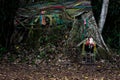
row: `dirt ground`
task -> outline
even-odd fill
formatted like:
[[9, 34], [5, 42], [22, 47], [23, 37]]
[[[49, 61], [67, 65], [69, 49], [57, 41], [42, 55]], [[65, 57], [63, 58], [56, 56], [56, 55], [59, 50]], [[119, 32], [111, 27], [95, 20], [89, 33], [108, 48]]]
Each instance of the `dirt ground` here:
[[0, 64], [0, 80], [120, 80], [120, 70], [119, 68], [115, 68], [115, 65], [114, 67], [107, 65], [107, 66], [104, 64], [74, 64], [76, 63], [69, 64], [53, 65], [48, 65], [46, 64], [42, 65], [38, 65], [22, 64], [10, 64], [6, 63], [2, 64], [4, 63]]

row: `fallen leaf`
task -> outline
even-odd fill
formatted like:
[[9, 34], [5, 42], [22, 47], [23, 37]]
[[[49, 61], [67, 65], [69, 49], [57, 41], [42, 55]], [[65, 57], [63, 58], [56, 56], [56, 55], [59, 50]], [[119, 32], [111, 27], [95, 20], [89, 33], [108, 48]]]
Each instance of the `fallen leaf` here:
[[65, 36], [66, 40], [68, 37], [66, 34]]
[[86, 76], [83, 78], [88, 79], [88, 77]]
[[104, 77], [102, 77], [101, 80], [104, 80]]
[[97, 66], [99, 68], [102, 66]]
[[66, 77], [65, 75], [65, 80], [70, 80]]

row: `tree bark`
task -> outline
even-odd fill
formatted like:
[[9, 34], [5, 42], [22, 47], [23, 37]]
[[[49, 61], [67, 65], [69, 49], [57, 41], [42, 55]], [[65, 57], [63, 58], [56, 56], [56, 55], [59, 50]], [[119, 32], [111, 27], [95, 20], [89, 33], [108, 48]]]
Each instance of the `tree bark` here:
[[99, 30], [101, 34], [104, 27], [105, 22], [108, 10], [109, 0], [103, 0], [103, 3], [101, 13], [99, 23], [98, 27], [99, 25]]
[[14, 17], [16, 13], [17, 7], [18, 9], [19, 0], [15, 1], [17, 0], [10, 0], [12, 1], [6, 0], [7, 1], [3, 0], [0, 0], [0, 22], [1, 26], [0, 33], [0, 45], [4, 47], [9, 48], [10, 46], [10, 40], [12, 35], [14, 31]]

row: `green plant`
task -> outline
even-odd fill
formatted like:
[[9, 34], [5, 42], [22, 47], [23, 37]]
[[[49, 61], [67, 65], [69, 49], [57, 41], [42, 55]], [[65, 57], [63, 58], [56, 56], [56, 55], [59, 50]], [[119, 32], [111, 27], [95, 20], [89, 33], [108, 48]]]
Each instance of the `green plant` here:
[[37, 55], [37, 59], [42, 59], [46, 57], [46, 55], [45, 51], [41, 51], [39, 55]]
[[11, 54], [8, 56], [8, 61], [10, 62], [14, 62], [16, 59], [15, 55]]
[[4, 52], [8, 51], [7, 50], [6, 48], [2, 47], [0, 49], [0, 61], [3, 57], [4, 56]]

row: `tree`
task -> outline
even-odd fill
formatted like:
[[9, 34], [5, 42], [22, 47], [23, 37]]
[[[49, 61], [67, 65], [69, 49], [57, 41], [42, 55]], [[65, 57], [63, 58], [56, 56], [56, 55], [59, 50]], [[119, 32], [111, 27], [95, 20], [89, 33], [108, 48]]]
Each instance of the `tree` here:
[[105, 22], [108, 10], [108, 8], [109, 0], [103, 0], [102, 8], [100, 17], [99, 24], [99, 30], [101, 34], [105, 23]]
[[[77, 44], [77, 47], [81, 45], [85, 41], [86, 37], [88, 37], [92, 36], [95, 41], [99, 47], [98, 48], [100, 52], [97, 54], [102, 55], [103, 58], [106, 54], [107, 57], [110, 53], [110, 50], [109, 49], [105, 43], [103, 39], [102, 34], [99, 30], [103, 31], [101, 30], [103, 30], [103, 26], [105, 25], [103, 25], [105, 22], [105, 18], [102, 18], [105, 16], [106, 18], [107, 12], [106, 6], [103, 6], [102, 8], [102, 12], [101, 16], [102, 15], [100, 19], [101, 23], [100, 21], [100, 27], [98, 26], [95, 19], [94, 20], [94, 16], [92, 10], [88, 9], [90, 10], [85, 10], [80, 12], [79, 15], [75, 16], [75, 18], [72, 29], [71, 28], [70, 34], [68, 40], [68, 45], [72, 47], [76, 47]], [[102, 5], [107, 5], [108, 8], [108, 5], [109, 4], [105, 3]], [[85, 23], [83, 22], [86, 21]], [[104, 12], [105, 10], [105, 14]], [[86, 2], [87, 4], [87, 1]], [[84, 13], [81, 13], [82, 12]], [[102, 52], [103, 51], [105, 52]]]
[[14, 17], [16, 13], [17, 7], [18, 9], [19, 1], [20, 0], [0, 0], [0, 18], [1, 22], [0, 20], [1, 27], [0, 32], [0, 45], [7, 48], [10, 48], [11, 42], [11, 37], [14, 31]]
[[[100, 19], [98, 27], [99, 27], [99, 32], [102, 33], [105, 22], [108, 10], [108, 8], [109, 0], [103, 0], [102, 8], [101, 12]], [[103, 44], [108, 52], [110, 52], [107, 46], [104, 41], [102, 36], [100, 37], [103, 43]]]

